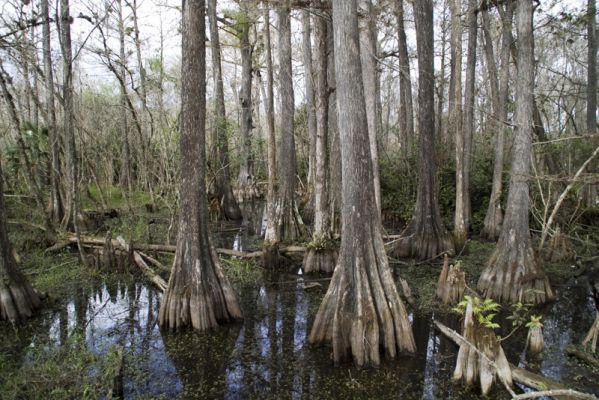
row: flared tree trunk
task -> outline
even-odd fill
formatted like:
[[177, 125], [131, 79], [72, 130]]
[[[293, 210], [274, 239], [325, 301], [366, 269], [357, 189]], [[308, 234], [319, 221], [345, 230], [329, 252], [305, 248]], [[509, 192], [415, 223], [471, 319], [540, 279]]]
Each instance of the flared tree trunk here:
[[[483, 10], [483, 24], [485, 35], [485, 51], [491, 87], [497, 86], [497, 98], [493, 101], [494, 107], [494, 129], [495, 133], [494, 154], [494, 164], [491, 194], [482, 232], [483, 237], [495, 241], [499, 236], [503, 219], [501, 199], [503, 187], [503, 179], [505, 144], [505, 137], [508, 130], [507, 122], [507, 106], [509, 81], [510, 57], [510, 50], [512, 39], [511, 29], [512, 30], [513, 7], [511, 2], [505, 6], [505, 11], [501, 14], [502, 30], [502, 41], [500, 55], [500, 64], [498, 74], [494, 65], [494, 53], [491, 46], [491, 37], [488, 33], [489, 26], [488, 15]], [[493, 80], [499, 80], [494, 85]]]
[[356, 0], [333, 0], [333, 20], [336, 76], [337, 80], [337, 104], [341, 137], [342, 169], [342, 240], [339, 258], [331, 283], [317, 313], [309, 338], [311, 343], [332, 342], [334, 363], [351, 357], [358, 366], [380, 364], [382, 349], [387, 357], [393, 358], [401, 351], [415, 352], [415, 344], [410, 323], [404, 306], [400, 298], [389, 267], [380, 230], [380, 218], [376, 209], [373, 186], [372, 162], [369, 147], [368, 129], [365, 115], [366, 109], [359, 50], [358, 27]]
[[414, 142], [414, 122], [412, 96], [412, 88], [410, 71], [410, 67], [404, 19], [404, 0], [396, 0], [396, 14], [398, 37], [399, 80], [400, 86], [400, 97], [399, 116], [400, 134], [404, 141], [404, 147], [410, 152]]
[[416, 206], [412, 219], [402, 234], [393, 251], [396, 256], [423, 259], [427, 259], [438, 256], [444, 253], [454, 254], [454, 245], [452, 239], [442, 223], [438, 201], [436, 180], [437, 166], [435, 151], [434, 108], [433, 25], [433, 8], [431, 0], [424, 0], [414, 3], [418, 57], [419, 81], [418, 98], [420, 111], [418, 117], [420, 136], [418, 167], [419, 174], [418, 178]]
[[329, 194], [328, 147], [329, 87], [327, 81], [328, 59], [327, 33], [328, 29], [325, 16], [316, 16], [315, 21], [315, 50], [314, 54], [315, 72], [315, 82], [316, 126], [314, 195], [315, 201], [314, 229], [311, 242], [304, 257], [303, 264], [304, 272], [324, 272], [329, 273], [333, 272], [336, 263], [337, 253], [332, 237], [330, 214]]
[[306, 229], [299, 213], [295, 194], [296, 182], [296, 155], [294, 135], [294, 95], [291, 56], [291, 39], [290, 6], [289, 0], [283, 0], [278, 7], [278, 40], [279, 62], [280, 118], [280, 132], [281, 136], [279, 149], [278, 166], [279, 175], [278, 196], [275, 210], [274, 231], [264, 240], [271, 244], [286, 240], [295, 240], [306, 235]]
[[41, 0], [42, 16], [44, 20], [42, 33], [43, 41], [43, 51], [44, 69], [46, 88], [45, 93], [48, 136], [49, 147], [51, 161], [50, 162], [49, 180], [50, 188], [51, 214], [52, 221], [56, 224], [60, 223], [64, 217], [64, 207], [60, 190], [60, 178], [61, 174], [60, 153], [60, 143], [57, 128], [55, 104], [54, 79], [51, 51], [50, 17], [49, 14], [49, 0]]
[[8, 320], [12, 322], [32, 316], [35, 309], [39, 307], [41, 303], [40, 297], [32, 287], [26, 278], [18, 269], [12, 253], [7, 231], [7, 218], [3, 187], [3, 174], [0, 166], [0, 320]]
[[216, 5], [216, 0], [208, 0], [208, 15], [210, 34], [211, 52], [215, 103], [214, 122], [212, 126], [213, 143], [216, 149], [214, 160], [215, 176], [215, 190], [221, 210], [226, 218], [232, 220], [239, 220], [243, 217], [239, 206], [233, 193], [230, 181], [230, 174], [228, 148], [227, 126], [224, 93], [224, 88], [222, 76], [221, 53], [220, 41], [217, 22]]
[[516, 79], [516, 129], [513, 148], [510, 183], [505, 218], [497, 246], [479, 280], [478, 289], [486, 296], [499, 302], [510, 303], [517, 302], [539, 304], [555, 298], [548, 279], [536, 256], [531, 241], [529, 229], [529, 189], [528, 184], [532, 146], [534, 75], [534, 55], [532, 21], [532, 2], [528, 0], [517, 0], [518, 57], [519, 55], [518, 72]]
[[241, 109], [240, 140], [240, 167], [237, 187], [239, 201], [248, 201], [258, 196], [253, 173], [253, 163], [251, 143], [252, 119], [252, 55], [253, 51], [250, 42], [250, 17], [246, 7], [242, 5], [242, 11], [243, 15], [238, 23], [242, 67], [241, 78], [241, 88], [239, 92], [239, 102]]
[[241, 311], [232, 288], [223, 274], [218, 261], [218, 257], [210, 242], [208, 227], [209, 222], [207, 206], [205, 174], [206, 165], [205, 142], [206, 92], [205, 69], [205, 0], [186, 0], [183, 12], [182, 67], [182, 82], [181, 139], [180, 144], [181, 158], [180, 217], [175, 259], [167, 288], [159, 312], [158, 324], [163, 328], [178, 329], [191, 326], [200, 332], [215, 327], [220, 323], [241, 318]]

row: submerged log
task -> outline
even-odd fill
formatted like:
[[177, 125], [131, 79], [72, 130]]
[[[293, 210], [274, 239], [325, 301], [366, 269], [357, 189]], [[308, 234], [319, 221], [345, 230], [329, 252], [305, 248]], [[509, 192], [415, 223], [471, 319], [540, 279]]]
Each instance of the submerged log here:
[[596, 358], [590, 354], [587, 353], [579, 350], [574, 347], [574, 346], [571, 345], [566, 348], [566, 352], [568, 355], [573, 356], [581, 360], [594, 367], [599, 368], [599, 359]]
[[441, 273], [439, 277], [436, 295], [445, 305], [454, 304], [463, 297], [466, 287], [465, 276], [465, 272], [460, 269], [459, 265], [449, 265], [447, 253], [444, 256], [444, 261]]

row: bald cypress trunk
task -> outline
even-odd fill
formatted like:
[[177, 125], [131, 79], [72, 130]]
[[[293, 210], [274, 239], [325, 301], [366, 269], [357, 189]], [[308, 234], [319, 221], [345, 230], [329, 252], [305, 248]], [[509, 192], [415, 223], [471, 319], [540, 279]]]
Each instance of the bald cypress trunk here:
[[317, 127], [315, 103], [315, 78], [313, 68], [312, 55], [311, 34], [312, 30], [310, 18], [310, 11], [307, 9], [302, 11], [301, 17], [302, 21], [302, 53], [304, 64], [305, 89], [307, 118], [308, 122], [309, 156], [309, 160], [307, 186], [307, 192], [306, 201], [302, 210], [302, 218], [308, 223], [313, 222], [314, 216], [314, 205], [316, 170], [316, 143]]
[[532, 146], [534, 75], [534, 55], [532, 21], [532, 2], [528, 0], [517, 0], [518, 60], [516, 82], [516, 129], [512, 155], [510, 184], [505, 217], [497, 246], [479, 280], [478, 289], [486, 296], [500, 302], [512, 303], [517, 302], [539, 304], [555, 298], [548, 279], [536, 256], [531, 241], [529, 229], [529, 189], [528, 184]]
[[395, 357], [399, 351], [415, 351], [414, 339], [405, 308], [398, 294], [388, 263], [380, 230], [380, 219], [374, 198], [372, 164], [369, 143], [365, 101], [360, 60], [356, 0], [333, 0], [333, 20], [337, 90], [337, 101], [339, 129], [341, 137], [342, 171], [342, 241], [339, 257], [331, 283], [317, 313], [309, 338], [311, 343], [332, 342], [334, 363], [351, 357], [357, 365], [379, 365], [381, 360], [381, 349], [389, 359]]
[[213, 133], [213, 142], [216, 148], [216, 153], [214, 158], [216, 174], [215, 190], [219, 203], [224, 215], [227, 219], [236, 220], [242, 219], [241, 211], [233, 193], [230, 182], [230, 172], [229, 163], [226, 113], [224, 95], [224, 88], [222, 76], [221, 53], [220, 41], [217, 23], [216, 4], [216, 0], [208, 0], [208, 15], [209, 25], [214, 89], [215, 109], [215, 120], [212, 125]]
[[587, 0], [587, 32], [588, 52], [587, 89], [587, 133], [591, 134], [595, 133], [597, 126], [597, 120], [596, 116], [597, 110], [597, 61], [596, 12], [596, 0]]
[[54, 89], [54, 77], [52, 64], [51, 49], [50, 19], [49, 12], [49, 0], [41, 0], [42, 16], [44, 20], [42, 35], [43, 39], [43, 59], [46, 88], [45, 93], [47, 121], [48, 135], [48, 140], [50, 149], [50, 169], [49, 173], [51, 206], [51, 218], [54, 223], [60, 223], [64, 216], [64, 208], [60, 188], [60, 150], [59, 135], [57, 130], [56, 113], [54, 99], [55, 94]]
[[433, 11], [432, 0], [422, 0], [415, 3], [414, 8], [418, 57], [419, 82], [418, 97], [419, 105], [418, 122], [420, 133], [420, 142], [419, 146], [417, 196], [415, 209], [412, 219], [402, 234], [393, 251], [396, 256], [426, 259], [438, 256], [444, 253], [452, 254], [454, 250], [453, 241], [442, 223], [438, 201], [438, 190], [436, 181], [437, 165], [435, 149], [434, 94]]
[[205, 59], [205, 0], [185, 0], [183, 12], [182, 68], [182, 80], [181, 139], [180, 143], [181, 157], [180, 218], [175, 259], [167, 288], [160, 308], [158, 322], [162, 328], [178, 329], [190, 326], [199, 331], [203, 331], [216, 327], [219, 323], [228, 322], [241, 317], [241, 312], [233, 290], [221, 270], [217, 255], [210, 241], [208, 229], [209, 220], [207, 207], [205, 173], [206, 168], [205, 135], [206, 102]]
[[315, 75], [315, 105], [316, 129], [314, 179], [314, 200], [315, 204], [314, 221], [314, 229], [311, 242], [305, 255], [303, 262], [304, 272], [333, 272], [335, 265], [337, 253], [332, 237], [330, 214], [329, 191], [328, 143], [329, 115], [329, 88], [327, 80], [328, 58], [327, 33], [328, 29], [326, 16], [316, 16], [315, 21], [315, 49], [314, 53]]
[[502, 27], [502, 35], [499, 72], [495, 66], [491, 37], [488, 31], [490, 24], [488, 14], [483, 11], [483, 30], [485, 34], [485, 51], [489, 73], [489, 79], [491, 83], [492, 92], [496, 92], [493, 102], [494, 114], [494, 121], [493, 125], [495, 133], [494, 154], [494, 163], [492, 187], [488, 208], [485, 217], [482, 235], [490, 240], [496, 240], [499, 236], [503, 219], [501, 196], [503, 188], [503, 179], [505, 144], [505, 136], [509, 129], [506, 124], [507, 118], [507, 108], [510, 64], [509, 62], [512, 37], [511, 33], [513, 14], [513, 3], [508, 3], [501, 17]]
[[248, 8], [242, 5], [241, 11], [242, 13], [238, 22], [238, 34], [240, 45], [242, 69], [241, 76], [241, 87], [239, 93], [239, 102], [241, 109], [240, 140], [240, 168], [238, 178], [238, 200], [243, 201], [250, 200], [258, 196], [257, 189], [255, 185], [253, 167], [253, 160], [251, 144], [252, 118], [252, 59], [253, 49], [250, 43], [250, 17]]
[[299, 214], [295, 193], [296, 187], [296, 154], [294, 134], [294, 96], [291, 55], [291, 38], [290, 5], [289, 0], [283, 0], [278, 7], [278, 40], [279, 62], [280, 118], [280, 141], [278, 163], [279, 170], [278, 195], [275, 216], [276, 241], [293, 240], [304, 236], [306, 229]]
[[379, 175], [377, 138], [379, 134], [381, 125], [380, 114], [379, 87], [377, 65], [377, 48], [376, 15], [371, 0], [359, 0], [359, 6], [361, 11], [365, 16], [359, 20], [360, 28], [359, 32], [360, 38], [360, 55], [362, 67], [362, 76], [364, 87], [364, 91], [370, 148], [373, 165], [373, 180], [376, 204], [380, 214], [381, 199]]
[[401, 135], [404, 139], [404, 148], [410, 150], [414, 142], [414, 121], [412, 95], [412, 87], [410, 71], [410, 67], [404, 19], [404, 0], [396, 0], [396, 14], [398, 37], [399, 78], [400, 88], [399, 120]]
[[9, 320], [12, 322], [25, 318], [31, 317], [35, 309], [39, 307], [41, 303], [40, 297], [34, 290], [26, 278], [18, 269], [12, 253], [7, 231], [7, 219], [3, 188], [3, 174], [0, 166], [0, 320]]

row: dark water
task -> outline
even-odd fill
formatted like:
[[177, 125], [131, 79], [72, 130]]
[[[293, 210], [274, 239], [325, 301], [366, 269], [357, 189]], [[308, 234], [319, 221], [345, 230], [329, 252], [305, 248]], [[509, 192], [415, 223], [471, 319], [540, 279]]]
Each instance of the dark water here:
[[[46, 309], [38, 319], [36, 331], [19, 342], [18, 348], [5, 349], [0, 343], [0, 353], [9, 354], [13, 362], [27, 362], [28, 354], [40, 346], [61, 346], [75, 330], [85, 333], [82, 339], [90, 350], [104, 355], [115, 343], [124, 346], [126, 366], [124, 380], [125, 398], [224, 398], [228, 399], [269, 398], [334, 398], [471, 399], [478, 398], [477, 391], [464, 388], [451, 382], [457, 348], [432, 328], [432, 319], [436, 318], [456, 327], [456, 316], [411, 314], [418, 351], [415, 355], [404, 355], [375, 369], [357, 369], [349, 365], [332, 367], [329, 347], [313, 347], [306, 342], [314, 315], [325, 291], [327, 282], [321, 287], [304, 289], [300, 269], [296, 267], [277, 274], [263, 272], [259, 284], [237, 285], [236, 290], [246, 318], [242, 323], [225, 326], [209, 334], [160, 332], [156, 322], [161, 295], [153, 287], [140, 283], [100, 285], [90, 290], [76, 290], [68, 300], [51, 310]], [[547, 309], [544, 315], [546, 350], [540, 359], [527, 360], [523, 347], [525, 332], [513, 339], [516, 345], [506, 346], [508, 359], [555, 379], [589, 392], [599, 394], [598, 376], [593, 376], [564, 356], [563, 351], [568, 344], [580, 342], [593, 322], [595, 312], [585, 286], [575, 283], [557, 288], [558, 300]], [[218, 246], [226, 245], [241, 250], [251, 250], [257, 233], [261, 230], [261, 218], [243, 224], [238, 232], [230, 232], [214, 238]], [[505, 393], [498, 388], [489, 398], [507, 398]]]

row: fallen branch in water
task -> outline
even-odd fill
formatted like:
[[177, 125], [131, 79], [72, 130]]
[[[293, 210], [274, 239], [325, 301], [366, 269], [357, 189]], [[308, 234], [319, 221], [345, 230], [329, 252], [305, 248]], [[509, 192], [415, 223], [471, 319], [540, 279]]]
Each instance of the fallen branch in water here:
[[573, 346], [571, 345], [567, 347], [566, 348], [566, 353], [571, 356], [573, 356], [581, 360], [594, 367], [599, 368], [599, 360], [591, 355], [577, 349]]
[[119, 235], [116, 240], [121, 247], [128, 252], [131, 251], [133, 259], [135, 263], [154, 284], [162, 291], [166, 291], [168, 285], [166, 281], [159, 275], [154, 272], [146, 263], [138, 252], [134, 250], [131, 250], [129, 244]]
[[526, 393], [518, 395], [512, 398], [518, 400], [527, 399], [531, 399], [543, 397], [558, 397], [562, 398], [567, 395], [567, 398], [578, 399], [596, 400], [598, 399], [595, 395], [580, 392], [570, 389], [557, 389], [555, 390], [548, 390]]

